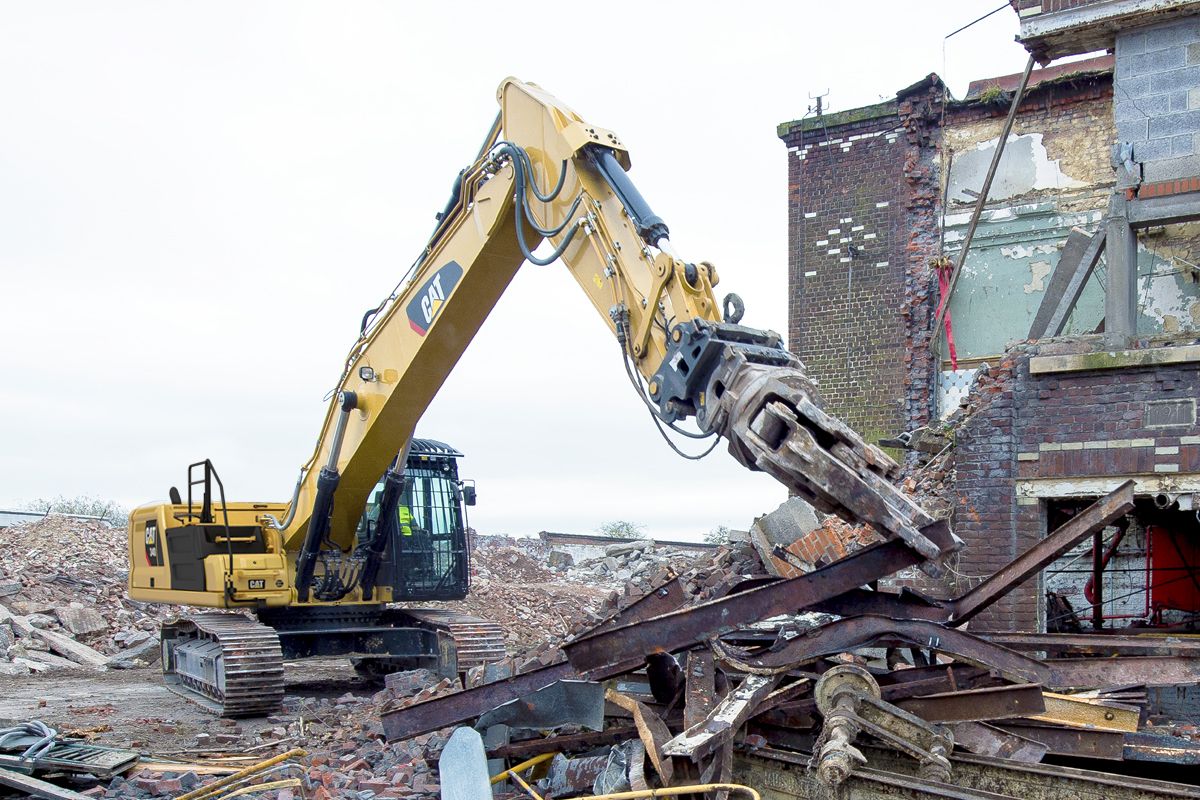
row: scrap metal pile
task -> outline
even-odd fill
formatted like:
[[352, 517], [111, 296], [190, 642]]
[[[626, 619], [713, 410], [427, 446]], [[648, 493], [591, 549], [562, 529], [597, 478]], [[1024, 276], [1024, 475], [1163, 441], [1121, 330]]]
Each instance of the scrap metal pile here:
[[[1080, 513], [1026, 553], [961, 596], [936, 600], [911, 590], [887, 591], [867, 586], [908, 566], [936, 567], [897, 539], [874, 543], [825, 566], [788, 578], [736, 575], [708, 600], [688, 599], [677, 578], [665, 582], [601, 623], [565, 641], [553, 662], [505, 676], [495, 665], [468, 681], [468, 689], [445, 696], [382, 709], [383, 732], [398, 742], [453, 726], [472, 725], [482, 734], [496, 774], [512, 763], [532, 760], [540, 765], [541, 789], [557, 797], [735, 780], [735, 749], [802, 764], [822, 786], [837, 785], [900, 753], [912, 765], [916, 782], [953, 783], [963, 758], [993, 758], [1034, 764], [1050, 753], [1103, 759], [1200, 761], [1200, 748], [1188, 741], [1147, 731], [1144, 686], [1200, 683], [1200, 643], [1162, 637], [1074, 636], [968, 633], [965, 624], [1070, 548], [1133, 509], [1133, 483], [1127, 483]], [[949, 531], [933, 522], [919, 529], [941, 548], [953, 539]]]

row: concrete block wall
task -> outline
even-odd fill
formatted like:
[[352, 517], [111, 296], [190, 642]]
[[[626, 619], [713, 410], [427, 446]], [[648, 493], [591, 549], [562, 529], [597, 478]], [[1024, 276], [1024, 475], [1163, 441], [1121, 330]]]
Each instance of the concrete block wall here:
[[1116, 81], [1114, 113], [1118, 141], [1134, 143], [1134, 160], [1143, 162], [1143, 181], [1150, 182], [1200, 176], [1200, 17], [1191, 16], [1151, 27], [1122, 31], [1116, 37]]

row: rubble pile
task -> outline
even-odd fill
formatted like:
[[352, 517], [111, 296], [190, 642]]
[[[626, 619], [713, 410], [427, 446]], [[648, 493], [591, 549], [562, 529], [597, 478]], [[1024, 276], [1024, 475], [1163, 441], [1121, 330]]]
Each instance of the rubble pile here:
[[1025, 348], [1017, 344], [1009, 348], [995, 365], [985, 363], [978, 368], [969, 387], [958, 408], [944, 420], [913, 432], [908, 436], [908, 446], [919, 454], [915, 462], [910, 461], [901, 488], [930, 515], [939, 519], [950, 518], [955, 506], [955, 474], [954, 445], [957, 438], [977, 415], [990, 407], [991, 403], [1011, 386], [1014, 369]]
[[134, 666], [152, 661], [157, 655], [157, 633], [160, 622], [180, 612], [177, 607], [134, 602], [126, 596], [127, 551], [125, 530], [94, 521], [53, 515], [0, 530], [0, 675], [52, 672], [73, 667]]
[[[540, 754], [555, 754], [548, 775], [534, 787], [557, 797], [731, 780], [734, 750], [808, 766], [829, 790], [851, 779], [865, 758], [907, 761], [918, 781], [951, 782], [956, 751], [1017, 763], [1040, 763], [1045, 756], [1106, 752], [1115, 764], [1157, 758], [1170, 751], [1183, 763], [1200, 756], [1200, 745], [1183, 736], [1187, 726], [1150, 725], [1147, 687], [1164, 683], [1200, 684], [1200, 646], [1167, 636], [1108, 644], [1102, 658], [1085, 642], [1044, 641], [1036, 634], [976, 634], [961, 627], [1038, 572], [1038, 567], [1133, 508], [1132, 484], [1125, 484], [1081, 513], [997, 573], [994, 581], [955, 597], [937, 598], [862, 587], [881, 576], [877, 565], [860, 571], [853, 563], [880, 547], [901, 555], [896, 542], [875, 542], [873, 531], [824, 521], [805, 535], [842, 544], [848, 555], [820, 570], [772, 583], [755, 547], [743, 542], [719, 549], [643, 597], [619, 596], [607, 624], [578, 633], [527, 662], [468, 678], [468, 691], [452, 700], [432, 699], [383, 710], [383, 730], [397, 741], [458, 725], [473, 725], [489, 742], [489, 756], [521, 761]], [[804, 614], [778, 612], [796, 597], [810, 597]], [[496, 744], [494, 726], [503, 722], [508, 733]], [[1072, 732], [1088, 729], [1087, 751]], [[824, 588], [841, 579], [851, 588]], [[753, 589], [737, 585], [751, 576]]]
[[[388, 686], [371, 697], [360, 697], [352, 693], [329, 699], [286, 697], [280, 714], [267, 718], [273, 725], [251, 734], [236, 720], [219, 720], [221, 733], [198, 735], [196, 745], [199, 750], [223, 749], [233, 753], [244, 751], [262, 754], [263, 759], [299, 746], [307, 753], [272, 778], [300, 777], [308, 790], [281, 789], [268, 795], [278, 800], [352, 798], [356, 800], [403, 798], [410, 800], [438, 797], [440, 788], [436, 764], [450, 731], [434, 732], [403, 742], [387, 742], [380, 723], [380, 712], [443, 696], [460, 688], [455, 680], [443, 679], [426, 669], [389, 675]], [[175, 797], [208, 781], [181, 767], [182, 772], [139, 769], [86, 792], [92, 796], [125, 800]]]
[[709, 598], [732, 579], [764, 574], [760, 560], [750, 547], [740, 543], [710, 551], [697, 558], [694, 553], [646, 540], [618, 542], [606, 547], [604, 555], [575, 563], [569, 558], [557, 560], [540, 539], [480, 535], [476, 540], [472, 564], [473, 576], [470, 594], [463, 600], [433, 605], [490, 619], [505, 628], [509, 653], [517, 664], [548, 663], [558, 658], [558, 644], [572, 635], [593, 626], [653, 588], [678, 575], [688, 596], [696, 601]]

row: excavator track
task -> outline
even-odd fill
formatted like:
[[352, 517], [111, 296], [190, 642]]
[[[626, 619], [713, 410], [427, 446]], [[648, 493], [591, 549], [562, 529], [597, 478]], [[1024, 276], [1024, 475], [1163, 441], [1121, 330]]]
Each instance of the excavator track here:
[[169, 689], [212, 712], [224, 717], [244, 717], [268, 714], [281, 707], [284, 691], [282, 650], [275, 630], [240, 614], [213, 612], [198, 614], [165, 622], [162, 627], [162, 662], [164, 681]]
[[505, 636], [504, 630], [499, 624], [483, 618], [438, 609], [418, 608], [404, 608], [404, 612], [426, 627], [447, 632], [452, 638], [456, 647], [458, 673], [465, 672], [470, 668], [501, 660], [506, 657]]

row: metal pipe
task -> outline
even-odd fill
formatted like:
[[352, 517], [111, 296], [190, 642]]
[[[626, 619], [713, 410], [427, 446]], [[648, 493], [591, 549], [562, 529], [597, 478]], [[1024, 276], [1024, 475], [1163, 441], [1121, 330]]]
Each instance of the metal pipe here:
[[931, 349], [937, 344], [943, 320], [966, 258], [981, 215], [983, 210], [1008, 137], [1012, 129], [1018, 108], [1028, 84], [1035, 60], [1031, 54], [1027, 62], [1018, 88], [1014, 96], [990, 165], [977, 200], [976, 205], [946, 292], [941, 301], [936, 315], [930, 340]]
[[585, 146], [584, 152], [587, 158], [597, 170], [624, 207], [635, 227], [640, 238], [648, 244], [655, 244], [669, 237], [669, 230], [662, 218], [655, 214], [629, 177], [611, 149], [595, 144]]
[[306, 470], [302, 468], [295, 485], [291, 500], [290, 500], [287, 512], [282, 521], [269, 514], [264, 514], [262, 518], [267, 527], [281, 531], [286, 529], [292, 523], [297, 511], [297, 505]]
[[1104, 620], [1103, 609], [1103, 574], [1105, 563], [1103, 552], [1103, 542], [1102, 531], [1097, 531], [1093, 538], [1093, 571], [1091, 579], [1093, 594], [1092, 623], [1094, 629], [1098, 630], [1102, 629]]
[[176, 800], [201, 800], [216, 794], [217, 790], [237, 782], [246, 777], [261, 772], [274, 765], [290, 759], [306, 756], [308, 752], [302, 749], [295, 748], [218, 780], [212, 783], [179, 796]]
[[492, 786], [506, 779], [510, 774], [515, 775], [515, 773], [521, 772], [546, 761], [551, 760], [558, 754], [555, 752], [548, 752], [533, 757], [525, 761], [519, 763], [492, 777], [490, 780]]
[[340, 479], [337, 467], [341, 446], [350, 413], [357, 407], [357, 395], [353, 392], [345, 391], [338, 394], [341, 410], [336, 424], [327, 465], [319, 471], [317, 483], [317, 490], [313, 503], [311, 517], [300, 552], [297, 557], [295, 572], [295, 589], [300, 602], [307, 602], [312, 582], [318, 551], [328, 530], [334, 498]]
[[260, 792], [286, 788], [298, 788], [302, 786], [303, 782], [300, 778], [291, 778], [247, 786], [219, 796], [213, 800], [230, 800], [235, 797], [243, 796]]

